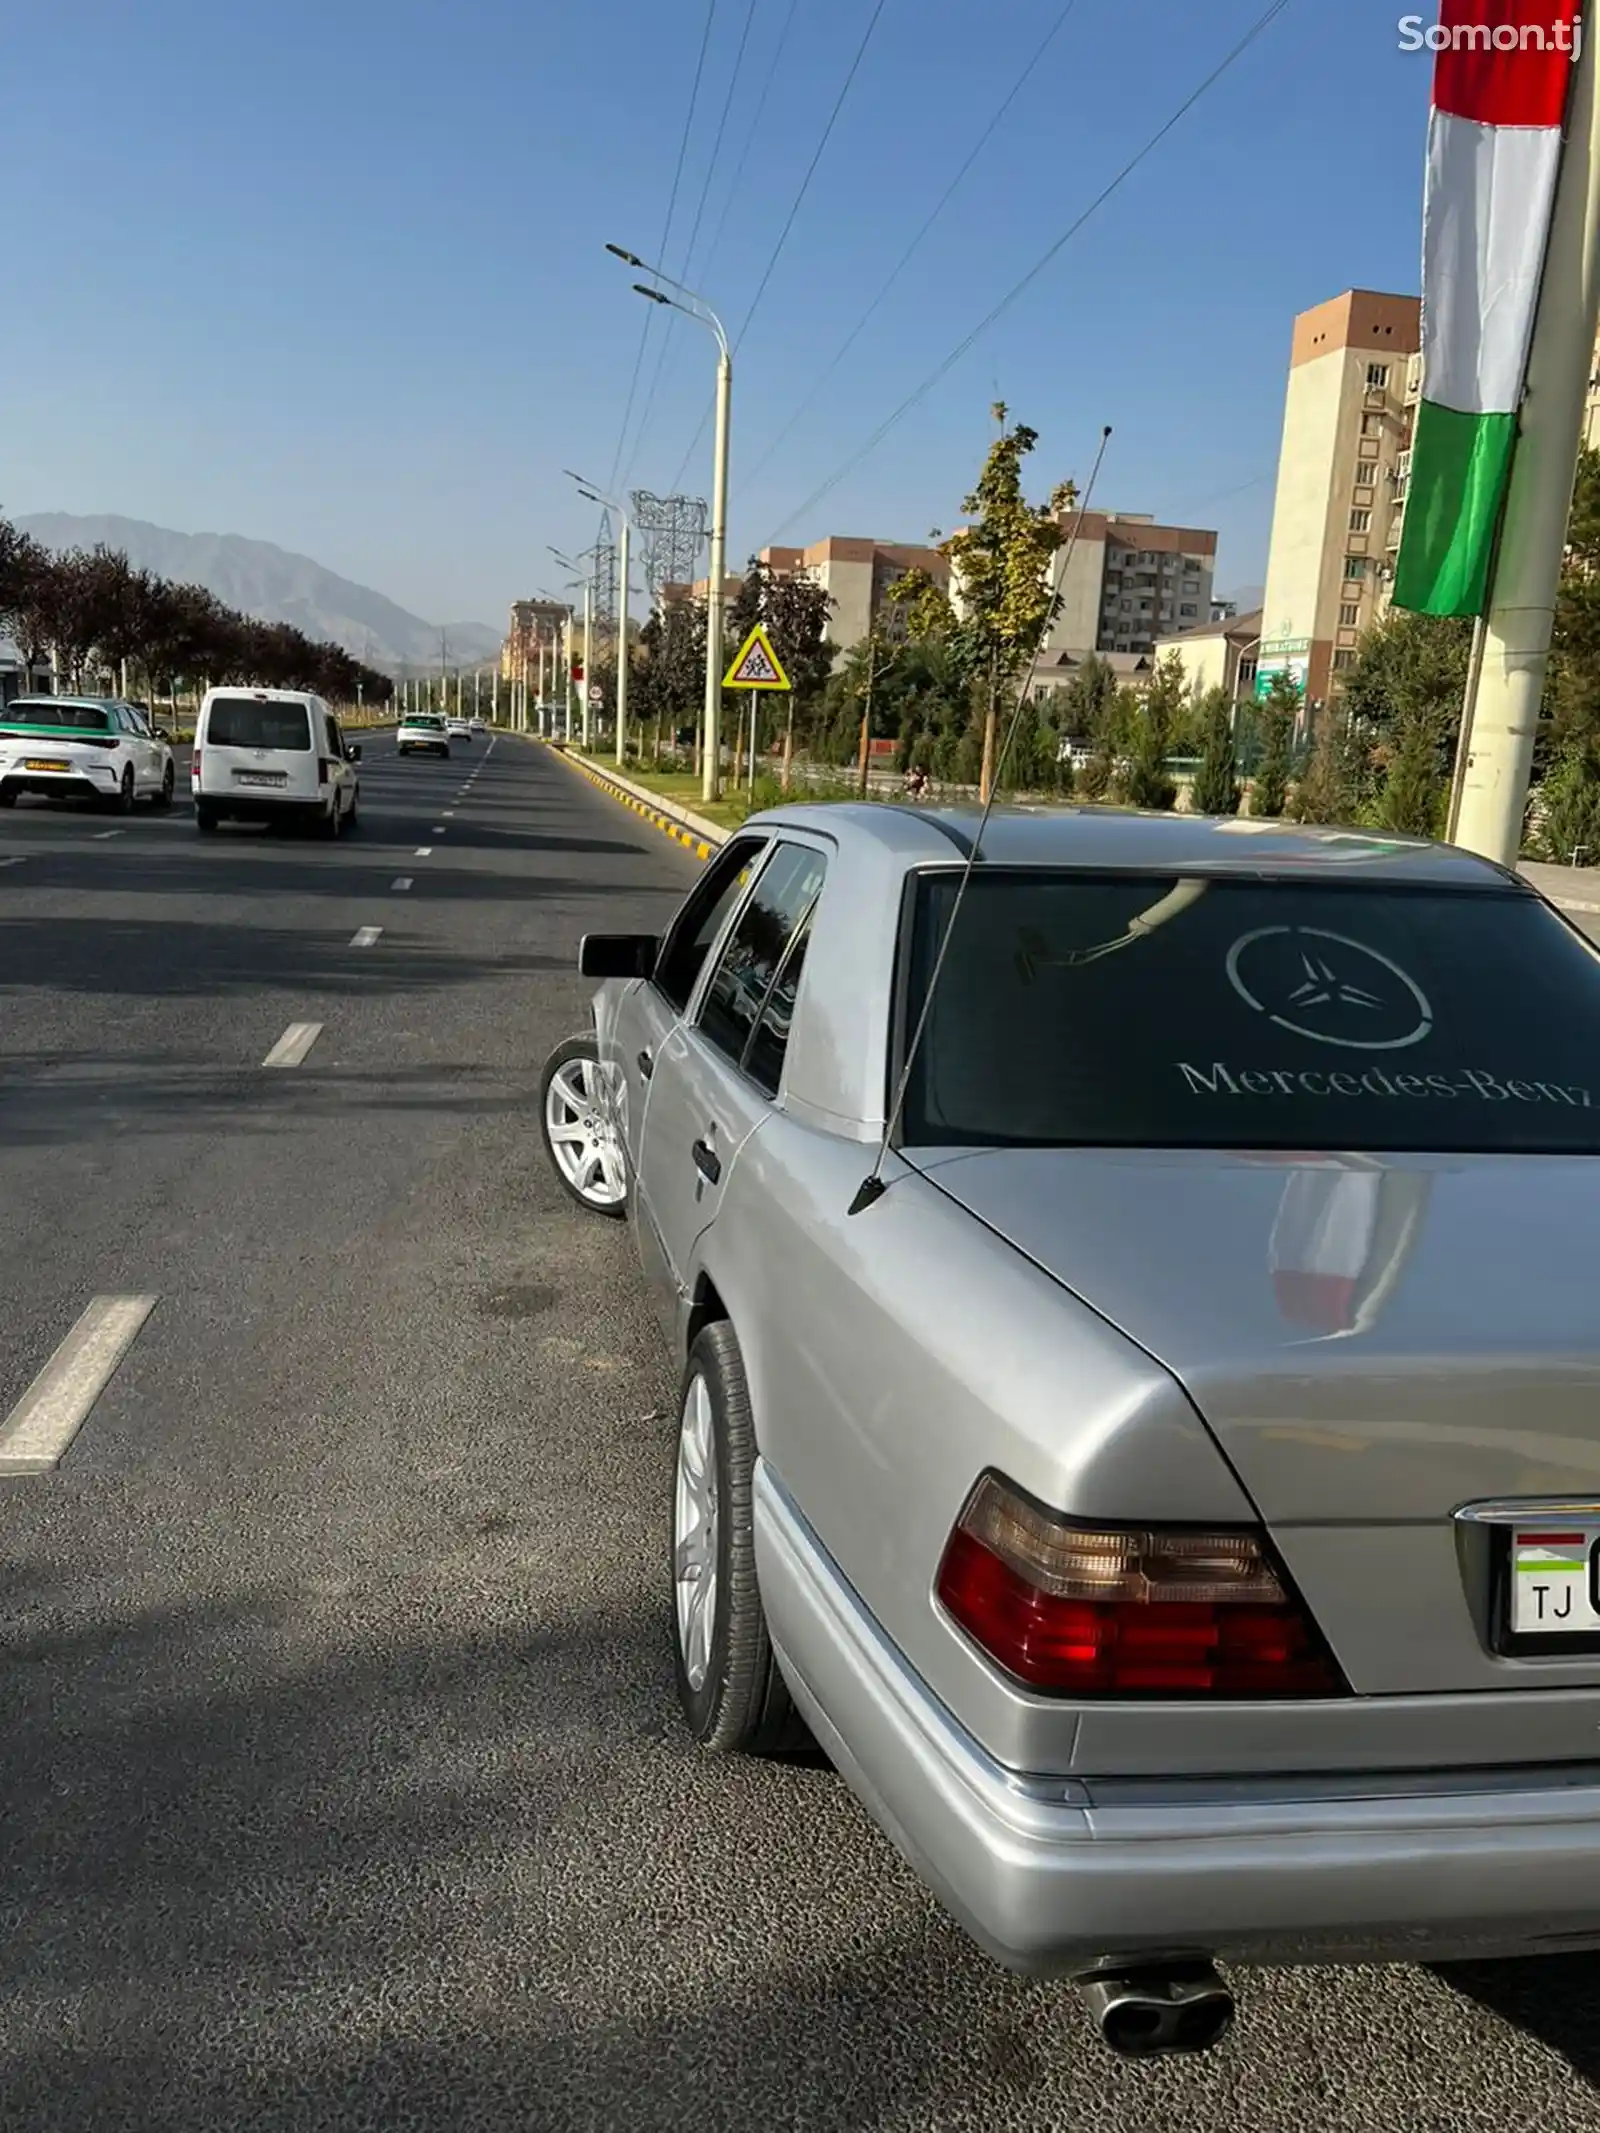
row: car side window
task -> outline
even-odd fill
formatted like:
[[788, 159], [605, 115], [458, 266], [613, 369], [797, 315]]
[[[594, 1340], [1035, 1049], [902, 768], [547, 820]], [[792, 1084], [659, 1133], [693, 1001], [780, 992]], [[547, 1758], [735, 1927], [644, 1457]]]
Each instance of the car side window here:
[[342, 759], [344, 754], [343, 743], [337, 725], [331, 715], [325, 715], [325, 722], [328, 754], [335, 760]]
[[655, 972], [654, 985], [681, 1014], [686, 1008], [707, 956], [730, 911], [744, 891], [752, 871], [766, 848], [766, 839], [746, 837], [731, 842], [713, 859], [668, 932]]
[[701, 1035], [736, 1064], [743, 1060], [794, 936], [820, 890], [825, 868], [824, 856], [807, 846], [780, 843], [761, 875], [720, 956], [698, 1020]]
[[793, 935], [750, 1038], [742, 1062], [744, 1072], [768, 1097], [776, 1097], [781, 1079], [815, 906], [815, 900]]

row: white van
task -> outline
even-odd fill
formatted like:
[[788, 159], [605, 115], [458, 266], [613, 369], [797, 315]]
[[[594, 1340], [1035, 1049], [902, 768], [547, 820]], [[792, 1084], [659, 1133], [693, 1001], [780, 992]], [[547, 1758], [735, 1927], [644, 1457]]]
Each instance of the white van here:
[[282, 690], [226, 687], [209, 689], [201, 705], [192, 752], [191, 787], [198, 830], [209, 833], [225, 818], [261, 821], [298, 821], [330, 838], [357, 824], [361, 749], [345, 740], [328, 705], [316, 695]]

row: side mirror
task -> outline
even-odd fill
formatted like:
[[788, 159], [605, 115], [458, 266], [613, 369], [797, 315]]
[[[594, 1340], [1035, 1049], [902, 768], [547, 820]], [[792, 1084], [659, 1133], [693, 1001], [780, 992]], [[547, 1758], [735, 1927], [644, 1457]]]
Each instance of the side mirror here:
[[157, 726], [153, 729], [155, 738], [164, 743], [171, 744], [173, 737], [171, 731], [163, 726]]
[[358, 744], [350, 744], [347, 749], [347, 761], [358, 762], [362, 760], [362, 747]]
[[584, 935], [580, 943], [578, 966], [580, 975], [600, 979], [618, 979], [649, 978], [654, 974], [659, 948], [659, 939], [653, 936], [615, 935]]

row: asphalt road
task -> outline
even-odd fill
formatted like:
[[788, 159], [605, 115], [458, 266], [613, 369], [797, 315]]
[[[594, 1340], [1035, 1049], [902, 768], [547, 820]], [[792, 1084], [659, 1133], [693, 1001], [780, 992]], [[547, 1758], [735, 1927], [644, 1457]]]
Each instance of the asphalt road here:
[[[690, 1748], [674, 1721], [664, 1526], [674, 1393], [619, 1230], [562, 1199], [535, 1144], [534, 1093], [543, 1053], [580, 1020], [586, 989], [571, 968], [581, 930], [657, 924], [696, 872], [694, 862], [532, 745], [507, 737], [436, 766], [367, 742], [361, 832], [333, 847], [234, 829], [201, 841], [187, 811], [123, 821], [24, 807], [1, 820], [0, 939], [0, 1415], [6, 1414], [94, 1296], [155, 1295], [156, 1308], [55, 1472], [1, 1481], [0, 2126], [40, 2133], [510, 2132], [514, 2129], [1054, 2129], [1128, 2133], [1499, 2133], [1511, 2122], [1600, 2133], [1600, 1962], [1240, 1978], [1240, 2028], [1215, 2057], [1145, 2068], [1103, 2056], [1068, 1993], [1004, 1977], [948, 1924], [827, 1770], [716, 1764]], [[322, 1025], [300, 1066], [259, 1065], [293, 1022]]]

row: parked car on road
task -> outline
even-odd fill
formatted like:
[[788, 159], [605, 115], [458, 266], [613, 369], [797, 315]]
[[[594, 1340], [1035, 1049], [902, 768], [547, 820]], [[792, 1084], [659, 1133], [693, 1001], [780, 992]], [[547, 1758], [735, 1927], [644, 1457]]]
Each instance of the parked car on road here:
[[397, 753], [402, 756], [413, 753], [439, 754], [448, 759], [450, 755], [450, 739], [445, 719], [437, 714], [412, 713], [403, 717], [398, 727], [396, 738]]
[[21, 796], [85, 800], [125, 813], [142, 797], [160, 810], [172, 806], [176, 770], [168, 731], [154, 725], [145, 711], [123, 700], [82, 696], [17, 697], [0, 707], [0, 807], [14, 807]]
[[201, 704], [191, 755], [191, 784], [197, 829], [210, 833], [225, 819], [302, 825], [332, 839], [358, 823], [360, 746], [346, 740], [329, 705], [318, 696], [296, 691], [225, 687], [208, 690]]
[[579, 969], [599, 982], [591, 1023], [547, 1062], [540, 1117], [557, 1177], [581, 1205], [626, 1217], [683, 1372], [669, 1528], [677, 1689], [690, 1730], [711, 1749], [782, 1752], [813, 1736], [946, 1906], [1000, 1962], [1078, 1980], [1108, 2043], [1124, 2053], [1204, 2048], [1232, 2019], [1217, 1965], [1535, 1954], [1600, 1942], [1600, 955], [1520, 878], [1459, 851], [1396, 837], [1093, 811], [996, 811], [974, 850], [975, 813], [847, 804], [757, 816], [719, 851], [662, 937], [588, 936]]

